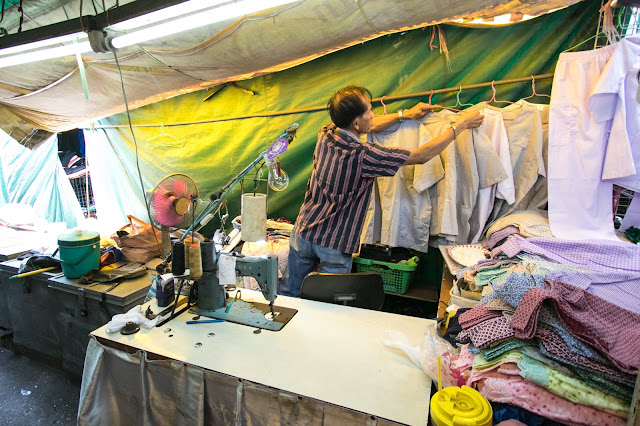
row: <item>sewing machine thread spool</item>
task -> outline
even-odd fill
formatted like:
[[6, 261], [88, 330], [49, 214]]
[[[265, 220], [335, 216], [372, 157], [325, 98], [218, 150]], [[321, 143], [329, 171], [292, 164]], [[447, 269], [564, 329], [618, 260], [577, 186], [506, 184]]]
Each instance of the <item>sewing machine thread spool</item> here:
[[257, 241], [266, 240], [267, 194], [255, 193], [246, 193], [242, 195], [241, 215], [242, 221], [241, 233], [243, 241], [255, 242]]
[[183, 242], [184, 246], [185, 267], [185, 268], [189, 268], [190, 267], [189, 254], [189, 247], [191, 246], [192, 242], [192, 238], [193, 237], [189, 236], [185, 238]]
[[202, 277], [203, 271], [200, 242], [196, 239], [194, 239], [189, 248], [189, 260], [190, 278], [195, 279], [199, 279]]
[[201, 243], [201, 248], [202, 268], [203, 272], [210, 272], [215, 270], [214, 256], [215, 248], [215, 242], [208, 240], [206, 240]]
[[185, 245], [181, 242], [174, 242], [172, 249], [172, 261], [171, 266], [173, 275], [183, 275], [185, 271]]

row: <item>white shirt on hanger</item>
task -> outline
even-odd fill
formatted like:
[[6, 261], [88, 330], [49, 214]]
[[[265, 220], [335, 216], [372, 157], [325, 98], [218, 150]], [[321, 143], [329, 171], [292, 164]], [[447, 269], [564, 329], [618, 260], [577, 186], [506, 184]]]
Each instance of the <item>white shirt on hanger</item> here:
[[606, 136], [610, 126], [608, 122], [597, 121], [588, 109], [589, 94], [597, 87], [598, 81], [608, 61], [616, 46], [612, 45], [590, 51], [561, 53], [555, 71], [550, 105], [548, 171], [549, 220], [553, 235], [559, 238], [579, 240], [588, 239], [608, 239], [617, 240], [614, 229], [612, 206], [613, 187], [611, 181], [601, 181], [606, 150]]
[[640, 35], [628, 37], [620, 41], [611, 55], [588, 99], [589, 109], [597, 123], [612, 122], [608, 137], [605, 142], [606, 148], [602, 173], [602, 179], [611, 179], [613, 183], [635, 191], [640, 190], [640, 105], [636, 100], [636, 93], [638, 89], [638, 74], [640, 70]]
[[[434, 206], [432, 214], [431, 234], [445, 237], [451, 241], [462, 244], [469, 243], [470, 226], [469, 222], [476, 204], [479, 188], [486, 188], [505, 180], [507, 176], [500, 159], [494, 148], [490, 139], [484, 131], [477, 129], [470, 129], [462, 132], [440, 153], [446, 176], [429, 190]], [[452, 121], [456, 119], [456, 114], [446, 110], [440, 112], [427, 114], [422, 120], [431, 134], [442, 134], [447, 131]]]
[[[427, 189], [443, 178], [444, 171], [439, 154], [424, 164], [401, 167], [394, 177], [377, 177], [373, 189], [373, 195], [369, 204], [361, 236], [361, 243], [380, 243], [395, 247], [405, 247], [427, 253], [430, 228], [432, 207]], [[398, 147], [412, 150], [431, 140], [431, 134], [419, 121], [406, 120], [399, 125], [391, 126], [385, 131], [368, 135], [368, 139], [377, 144], [388, 147]]]
[[496, 197], [504, 200], [509, 204], [513, 204], [515, 200], [515, 191], [507, 133], [501, 113], [490, 109], [483, 109], [484, 120], [478, 130], [486, 134], [491, 142], [501, 162], [507, 177], [503, 181], [485, 188], [480, 188], [477, 195], [476, 204], [469, 220], [470, 228], [469, 242], [477, 242], [480, 238], [494, 205], [494, 201]]

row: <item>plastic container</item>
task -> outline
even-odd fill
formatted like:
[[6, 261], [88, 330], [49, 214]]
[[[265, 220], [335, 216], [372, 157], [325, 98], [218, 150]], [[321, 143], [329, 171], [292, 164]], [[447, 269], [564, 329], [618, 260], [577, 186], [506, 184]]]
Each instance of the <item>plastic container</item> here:
[[477, 300], [475, 300], [467, 298], [453, 294], [453, 289], [451, 289], [449, 293], [450, 295], [450, 303], [458, 306], [462, 308], [474, 308], [480, 302]]
[[406, 293], [411, 282], [417, 266], [405, 265], [357, 257], [353, 257], [353, 261], [356, 267], [356, 272], [375, 272], [382, 276], [384, 291], [401, 294]]
[[66, 277], [72, 279], [81, 277], [90, 271], [99, 268], [100, 262], [100, 251], [99, 242], [100, 238], [98, 232], [88, 231], [83, 231], [78, 229], [73, 232], [60, 235], [58, 239], [59, 254], [62, 266], [62, 271]]
[[461, 387], [454, 386], [445, 388], [437, 392], [431, 397], [430, 406], [430, 415], [431, 423], [437, 426], [451, 426], [456, 425], [479, 426], [491, 426], [493, 418], [492, 408], [487, 399], [476, 390], [464, 385]]

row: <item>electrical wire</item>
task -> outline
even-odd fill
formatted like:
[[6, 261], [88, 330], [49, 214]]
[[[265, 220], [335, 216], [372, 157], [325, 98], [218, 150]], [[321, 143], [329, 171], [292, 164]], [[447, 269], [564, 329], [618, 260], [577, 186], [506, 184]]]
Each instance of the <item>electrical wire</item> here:
[[[145, 191], [139, 163], [139, 155], [137, 142], [133, 128], [124, 85], [123, 77], [120, 66], [116, 51], [114, 49], [113, 53], [119, 74], [121, 83], [122, 92], [126, 110], [130, 130], [134, 142], [136, 159], [136, 165], [140, 181], [140, 185], [142, 192], [142, 199], [146, 208], [149, 220], [151, 222], [152, 228], [155, 228], [148, 204], [145, 195], [146, 191]], [[158, 240], [156, 232], [153, 232], [157, 247], [160, 252], [162, 252], [161, 246]]]
[[141, 49], [142, 51], [153, 59], [157, 61], [164, 66], [178, 73], [186, 76], [187, 77], [200, 81], [205, 82], [206, 82], [210, 81], [206, 79], [202, 79], [188, 74], [165, 63], [156, 57], [144, 48], [138, 44], [137, 47]]

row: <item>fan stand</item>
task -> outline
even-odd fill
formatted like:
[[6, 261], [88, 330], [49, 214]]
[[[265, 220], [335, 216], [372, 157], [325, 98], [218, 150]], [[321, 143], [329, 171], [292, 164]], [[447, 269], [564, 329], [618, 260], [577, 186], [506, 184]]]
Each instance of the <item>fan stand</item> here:
[[161, 247], [162, 255], [162, 259], [166, 259], [169, 254], [170, 254], [172, 249], [170, 236], [169, 227], [162, 225], [160, 227], [162, 244]]

